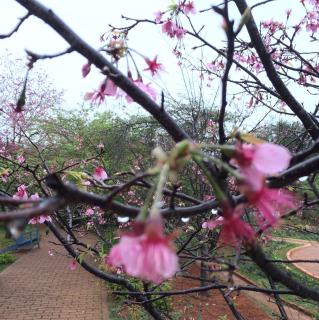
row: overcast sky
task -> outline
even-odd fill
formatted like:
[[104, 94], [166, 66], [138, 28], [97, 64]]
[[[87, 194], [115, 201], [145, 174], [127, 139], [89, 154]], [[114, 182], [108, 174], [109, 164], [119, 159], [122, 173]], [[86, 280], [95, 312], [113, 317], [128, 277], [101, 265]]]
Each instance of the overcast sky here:
[[[85, 40], [97, 49], [101, 44], [99, 38], [108, 28], [108, 24], [119, 26], [126, 24], [121, 18], [121, 13], [131, 17], [148, 18], [153, 19], [153, 13], [159, 9], [164, 10], [171, 1], [167, 0], [156, 1], [150, 0], [118, 0], [114, 1], [104, 0], [39, 0], [44, 4], [52, 9], [72, 28]], [[98, 87], [102, 78], [98, 72], [92, 73], [83, 80], [81, 76], [81, 68], [86, 59], [75, 53], [57, 59], [47, 60], [42, 63], [43, 68], [49, 73], [58, 87], [65, 90], [65, 105], [74, 106], [82, 102], [84, 93]], [[172, 58], [171, 52], [176, 42], [162, 35], [160, 26], [144, 25], [130, 35], [130, 46], [137, 49], [147, 56], [152, 57], [158, 54], [160, 61], [164, 62], [167, 71], [159, 82], [161, 86], [169, 85], [176, 95], [183, 90], [182, 78], [176, 64], [176, 60]], [[32, 17], [25, 22], [17, 34], [8, 39], [0, 40], [0, 55], [7, 50], [21, 57], [25, 56], [24, 49], [26, 48], [37, 53], [55, 53], [67, 49], [67, 44], [53, 31], [38, 19]], [[0, 33], [7, 33], [16, 25], [18, 17], [22, 16], [26, 11], [13, 0], [0, 0]], [[221, 20], [217, 15], [210, 12], [194, 19], [198, 26], [206, 24], [205, 31], [217, 46], [224, 36], [220, 28]], [[255, 10], [256, 20], [273, 18], [278, 19], [283, 17], [288, 2], [284, 0], [276, 0], [276, 3]], [[220, 3], [221, 1], [196, 0], [196, 5], [200, 4], [199, 9], [207, 8], [212, 4]], [[289, 0], [289, 6], [294, 7], [300, 0]], [[249, 1], [251, 5], [257, 1]]]

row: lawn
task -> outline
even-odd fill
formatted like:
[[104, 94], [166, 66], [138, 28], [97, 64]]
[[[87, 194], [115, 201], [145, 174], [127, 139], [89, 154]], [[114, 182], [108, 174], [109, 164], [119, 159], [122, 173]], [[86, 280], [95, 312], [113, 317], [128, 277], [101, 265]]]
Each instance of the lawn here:
[[274, 229], [271, 233], [271, 235], [276, 237], [291, 238], [306, 240], [313, 241], [319, 241], [319, 226], [315, 223], [308, 219], [302, 219], [296, 216], [292, 216], [284, 219], [284, 223], [279, 227]]
[[[5, 254], [0, 254], [0, 272], [2, 271], [8, 266], [15, 261], [15, 257], [10, 253], [3, 253]], [[2, 226], [0, 226], [0, 249], [2, 249], [13, 243], [13, 240], [11, 239], [6, 239], [5, 236], [5, 228]]]

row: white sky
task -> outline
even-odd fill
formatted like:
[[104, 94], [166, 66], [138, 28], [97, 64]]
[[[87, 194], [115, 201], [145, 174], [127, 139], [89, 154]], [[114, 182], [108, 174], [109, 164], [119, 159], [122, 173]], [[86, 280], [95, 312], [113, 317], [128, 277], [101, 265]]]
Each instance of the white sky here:
[[[155, 1], [151, 0], [89, 0], [39, 0], [45, 5], [51, 8], [72, 28], [85, 40], [94, 47], [98, 48], [101, 44], [99, 38], [108, 28], [109, 23], [116, 26], [120, 26], [126, 24], [121, 18], [121, 13], [131, 17], [148, 18], [153, 19], [153, 13], [159, 9], [165, 10], [170, 0]], [[93, 72], [83, 80], [81, 76], [81, 68], [86, 59], [74, 53], [52, 60], [47, 60], [41, 63], [43, 67], [50, 75], [58, 87], [65, 90], [65, 103], [67, 107], [73, 107], [83, 102], [84, 93], [98, 87], [102, 79], [98, 72]], [[172, 41], [162, 34], [160, 26], [145, 24], [130, 34], [129, 46], [138, 50], [142, 53], [151, 58], [158, 54], [160, 62], [164, 63], [166, 70], [161, 79], [160, 84], [172, 88], [175, 95], [185, 90], [179, 70], [176, 65], [176, 61], [172, 56], [171, 52], [176, 42]], [[38, 19], [31, 17], [24, 23], [19, 32], [10, 38], [0, 41], [0, 55], [7, 50], [18, 56], [25, 56], [24, 52], [25, 48], [40, 54], [56, 53], [66, 48], [66, 43], [53, 31]], [[7, 33], [16, 25], [18, 17], [23, 16], [26, 11], [13, 0], [0, 0], [0, 33]], [[276, 0], [276, 3], [272, 3], [254, 11], [256, 20], [280, 19], [284, 16], [287, 3], [293, 8], [299, 4], [299, 0]], [[220, 27], [221, 21], [217, 14], [210, 12], [194, 19], [196, 25], [206, 24], [206, 33], [216, 46], [224, 36]], [[211, 4], [219, 4], [222, 0], [195, 0], [198, 9], [208, 8]], [[248, 1], [249, 5], [260, 1]], [[212, 89], [211, 96], [215, 95], [216, 90]], [[234, 17], [239, 17], [236, 10]], [[191, 41], [191, 45], [196, 44]]]

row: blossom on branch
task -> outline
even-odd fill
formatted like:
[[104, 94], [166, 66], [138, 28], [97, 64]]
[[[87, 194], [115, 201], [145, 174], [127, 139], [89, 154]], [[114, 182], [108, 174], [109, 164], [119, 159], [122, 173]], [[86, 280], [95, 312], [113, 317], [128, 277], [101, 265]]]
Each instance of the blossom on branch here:
[[167, 34], [168, 36], [172, 38], [177, 37], [175, 38], [180, 39], [184, 37], [184, 36], [187, 32], [184, 28], [178, 25], [170, 19], [167, 19], [162, 25], [162, 32]]
[[108, 176], [106, 172], [103, 167], [96, 167], [92, 176], [94, 176], [92, 177], [98, 181], [103, 181], [109, 178], [108, 177]]
[[25, 159], [23, 155], [19, 155], [17, 158], [17, 160], [19, 164], [23, 164], [25, 161]]
[[26, 190], [26, 186], [24, 185], [20, 185], [17, 189], [17, 191], [13, 196], [14, 199], [19, 199], [26, 200], [28, 199], [28, 195]]
[[[156, 100], [157, 94], [154, 88], [151, 87], [150, 83], [146, 84], [144, 84], [142, 79], [141, 77], [137, 77], [139, 78], [135, 80], [132, 80], [135, 85], [140, 89], [150, 96], [155, 102]], [[128, 103], [132, 103], [134, 101], [133, 98], [128, 95], [126, 95], [125, 98]]]
[[243, 178], [240, 184], [240, 189], [247, 198], [250, 203], [258, 209], [260, 225], [263, 230], [275, 224], [280, 217], [285, 214], [286, 209], [294, 209], [296, 205], [295, 197], [288, 191], [280, 189], [270, 189], [266, 187], [266, 175], [273, 175], [278, 173], [288, 167], [292, 156], [287, 148], [271, 143], [259, 143], [254, 145], [248, 144], [238, 144], [233, 156], [235, 161], [239, 168], [239, 171]]
[[251, 193], [247, 195], [249, 202], [253, 205], [259, 210], [259, 214], [260, 218], [259, 220], [261, 229], [263, 230], [275, 224], [279, 218], [285, 214], [287, 209], [296, 209], [296, 200], [293, 194], [288, 191], [281, 189], [270, 189], [265, 187], [260, 191], [255, 193]]
[[156, 57], [152, 60], [145, 58], [145, 62], [147, 63], [148, 67], [149, 68], [145, 68], [144, 71], [150, 71], [153, 77], [154, 76], [158, 73], [158, 72], [163, 70], [164, 69], [162, 64], [157, 62], [157, 56], [154, 56]]
[[[33, 217], [33, 218], [29, 220], [28, 224], [42, 224], [46, 222], [52, 222], [52, 220], [51, 216], [47, 214], [44, 214], [39, 216]], [[38, 193], [36, 193], [30, 196], [31, 201], [32, 200], [36, 200], [40, 199]]]
[[86, 101], [90, 100], [92, 104], [96, 104], [95, 103], [99, 105], [104, 102], [106, 96], [116, 96], [117, 92], [117, 87], [111, 79], [107, 78], [100, 86], [99, 89], [92, 92], [89, 92], [85, 94], [84, 99]]
[[258, 192], [263, 188], [266, 174], [267, 175], [277, 174], [288, 167], [292, 156], [287, 148], [271, 143], [260, 143], [255, 145], [249, 144], [238, 144], [235, 152], [233, 155], [234, 164], [238, 165], [240, 173], [243, 175], [244, 180], [243, 184], [245, 189], [248, 188], [253, 192]]
[[155, 18], [155, 22], [158, 23], [160, 23], [163, 15], [164, 14], [160, 11], [158, 11], [154, 13]]
[[179, 8], [185, 15], [189, 15], [190, 13], [192, 14], [196, 14], [196, 10], [194, 4], [194, 2], [193, 1], [189, 1], [187, 2], [183, 1], [183, 3], [179, 4]]
[[127, 274], [148, 281], [159, 283], [166, 279], [173, 277], [178, 269], [178, 259], [173, 246], [172, 239], [164, 234], [161, 220], [153, 220], [149, 219], [145, 223], [137, 222], [133, 225], [133, 230], [130, 232], [122, 234], [119, 243], [112, 248], [106, 260], [108, 264], [114, 267], [122, 267]]
[[82, 66], [82, 75], [84, 79], [90, 72], [91, 70], [91, 65], [89, 62], [85, 64]]
[[221, 243], [236, 247], [240, 242], [244, 240], [249, 241], [253, 239], [255, 235], [255, 232], [250, 225], [243, 221], [241, 218], [244, 213], [243, 206], [237, 206], [236, 208], [232, 208], [228, 205], [224, 205], [222, 212], [223, 216], [221, 216], [216, 219], [207, 221], [202, 224], [202, 228], [213, 230], [219, 226], [221, 226], [220, 238]]

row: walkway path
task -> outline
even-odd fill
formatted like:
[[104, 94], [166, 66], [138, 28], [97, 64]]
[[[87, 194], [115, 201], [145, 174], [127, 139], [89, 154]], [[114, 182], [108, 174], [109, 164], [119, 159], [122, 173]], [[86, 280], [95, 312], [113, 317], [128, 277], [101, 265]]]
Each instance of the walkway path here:
[[[296, 248], [291, 249], [287, 253], [287, 258], [290, 260], [319, 260], [319, 242], [313, 241], [304, 240], [287, 238], [272, 238], [275, 240], [284, 240], [282, 241], [301, 245]], [[294, 264], [296, 267], [305, 273], [319, 280], [319, 263], [298, 263], [300, 262]]]
[[[99, 320], [107, 320], [106, 291], [102, 282], [78, 266], [74, 271], [69, 270], [68, 265], [71, 260], [66, 254], [62, 247], [58, 247], [48, 243], [48, 241], [53, 238], [43, 235], [40, 249], [36, 248], [21, 256], [17, 261], [0, 273], [0, 319], [11, 320]], [[60, 253], [53, 256], [48, 255], [48, 250], [53, 247]]]

